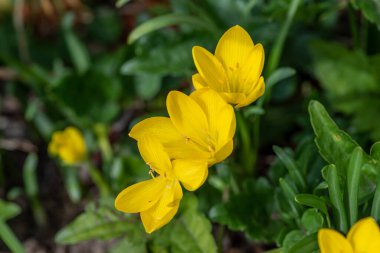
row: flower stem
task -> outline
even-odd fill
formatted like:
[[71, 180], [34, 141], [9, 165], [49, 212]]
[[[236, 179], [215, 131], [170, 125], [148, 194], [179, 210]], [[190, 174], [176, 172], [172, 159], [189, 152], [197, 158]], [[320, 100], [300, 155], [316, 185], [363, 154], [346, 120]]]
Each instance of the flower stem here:
[[92, 180], [95, 184], [99, 190], [102, 197], [106, 197], [110, 195], [111, 192], [109, 187], [105, 180], [104, 180], [102, 175], [92, 164], [88, 163], [85, 165], [87, 165], [88, 171]]
[[95, 132], [98, 138], [98, 142], [100, 149], [101, 152], [104, 159], [107, 163], [112, 160], [113, 154], [113, 153], [108, 137], [108, 133], [107, 129], [104, 125], [100, 124], [97, 124], [94, 129]]
[[[287, 16], [285, 22], [282, 27], [270, 54], [266, 71], [266, 77], [270, 76], [277, 68], [279, 64], [280, 58], [281, 57], [285, 41], [286, 38], [289, 32], [290, 26], [292, 22], [300, 4], [301, 0], [292, 0], [290, 4], [290, 8], [288, 9]], [[260, 144], [260, 115], [257, 115], [253, 129], [253, 152], [255, 159], [258, 155], [258, 151]], [[257, 103], [259, 107], [263, 108], [266, 102], [269, 101], [271, 90], [267, 89], [264, 95]], [[256, 162], [254, 160], [254, 165]]]

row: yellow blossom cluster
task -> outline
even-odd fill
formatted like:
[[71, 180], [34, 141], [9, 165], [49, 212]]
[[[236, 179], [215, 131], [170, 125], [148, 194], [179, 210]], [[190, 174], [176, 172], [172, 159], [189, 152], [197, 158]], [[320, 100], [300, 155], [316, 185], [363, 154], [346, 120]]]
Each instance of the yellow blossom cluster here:
[[86, 156], [87, 149], [85, 143], [84, 138], [81, 132], [77, 128], [73, 127], [68, 127], [61, 131], [54, 132], [54, 133], [50, 142], [48, 148], [49, 153], [59, 157], [61, 161], [68, 165], [73, 165], [78, 163], [84, 160]]
[[264, 61], [264, 50], [260, 43], [255, 45], [247, 32], [239, 26], [234, 26], [224, 33], [219, 41], [214, 55], [199, 46], [193, 47], [193, 57], [198, 73], [192, 76], [195, 91], [188, 95], [178, 91], [172, 91], [167, 95], [166, 105], [169, 117], [154, 117], [143, 120], [132, 128], [129, 135], [137, 141], [139, 152], [149, 168], [149, 173], [152, 179], [135, 184], [123, 190], [117, 197], [115, 201], [115, 206], [118, 210], [128, 213], [139, 213], [146, 232], [150, 233], [160, 228], [166, 224], [173, 218], [177, 211], [183, 194], [181, 185], [190, 192], [199, 188], [207, 179], [209, 167], [224, 160], [233, 152], [233, 139], [236, 127], [235, 113], [232, 105], [239, 107], [245, 106], [253, 102], [264, 93], [265, 87], [261, 74]]

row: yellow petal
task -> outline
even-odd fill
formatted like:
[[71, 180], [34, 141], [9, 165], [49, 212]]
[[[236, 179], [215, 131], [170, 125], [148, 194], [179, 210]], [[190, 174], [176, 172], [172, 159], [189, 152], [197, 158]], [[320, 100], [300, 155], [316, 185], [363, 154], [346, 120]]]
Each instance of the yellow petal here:
[[197, 160], [173, 160], [173, 169], [175, 174], [178, 179], [187, 190], [193, 191], [199, 188], [205, 181], [208, 175], [208, 165], [207, 161]]
[[231, 105], [227, 104], [221, 97], [218, 93], [213, 90], [209, 89], [201, 89], [203, 90], [198, 90], [192, 93], [190, 97], [194, 99], [201, 107], [205, 114], [208, 121], [210, 133], [209, 134], [214, 145], [217, 152], [223, 145], [224, 145], [233, 138], [235, 132], [236, 126], [235, 114], [233, 109]]
[[183, 136], [177, 131], [172, 122], [168, 117], [152, 117], [144, 120], [136, 124], [130, 131], [129, 136], [137, 140], [145, 136], [150, 136], [155, 138], [159, 140], [163, 144], [175, 141], [183, 140]]
[[146, 211], [140, 213], [140, 216], [144, 226], [145, 230], [147, 233], [151, 233], [165, 225], [170, 222], [177, 212], [179, 207], [179, 200], [174, 206], [170, 207], [169, 212], [163, 217], [159, 219], [154, 216], [154, 212], [150, 209]]
[[205, 114], [201, 108], [193, 99], [186, 95], [180, 92], [176, 91], [171, 91], [168, 96], [166, 101], [167, 107], [168, 112], [173, 123], [177, 130], [181, 132], [185, 138], [188, 138], [194, 141], [203, 146], [207, 146], [207, 134], [209, 131], [208, 123]]
[[215, 56], [205, 49], [196, 45], [192, 50], [192, 53], [195, 65], [200, 75], [204, 81], [210, 87], [218, 91], [229, 91], [228, 81], [227, 76], [223, 67], [221, 63]]
[[57, 155], [58, 153], [59, 148], [64, 139], [63, 137], [63, 133], [60, 131], [58, 132], [54, 132], [52, 136], [51, 141], [49, 144], [48, 149], [49, 153], [51, 153], [53, 155]]
[[164, 180], [166, 181], [164, 189], [160, 199], [156, 204], [149, 209], [145, 211], [140, 214], [145, 228], [148, 233], [150, 233], [168, 223], [172, 219], [176, 212], [178, 208], [179, 203], [183, 195], [181, 187], [178, 180]]
[[232, 139], [229, 141], [216, 152], [215, 157], [215, 162], [214, 162], [210, 165], [217, 163], [218, 163], [224, 160], [232, 153], [233, 149], [233, 141]]
[[245, 93], [248, 93], [257, 82], [257, 81], [260, 77], [263, 69], [265, 57], [263, 46], [260, 44], [258, 44], [254, 46], [254, 47], [251, 51], [247, 56], [245, 60], [240, 69], [239, 78], [243, 83], [242, 82], [243, 89]]
[[188, 139], [182, 138], [182, 140], [170, 142], [165, 145], [165, 149], [168, 153], [171, 159], [188, 159], [205, 160], [209, 159], [211, 155], [209, 151], [202, 148], [197, 144], [193, 141]]
[[168, 154], [171, 159], [185, 159], [193, 157], [197, 157], [197, 159], [204, 159], [209, 157], [209, 153], [204, 151], [197, 145], [193, 142], [186, 139], [174, 126], [171, 120], [167, 117], [153, 117], [144, 120], [138, 123], [134, 126], [129, 134], [129, 136], [137, 140], [141, 139], [145, 136], [150, 136], [155, 138], [159, 140], [163, 145]]
[[192, 75], [192, 81], [193, 85], [196, 90], [208, 87], [207, 83], [206, 83], [200, 75], [199, 73]]
[[246, 95], [244, 93], [228, 92], [230, 93], [225, 92], [221, 92], [220, 95], [229, 103], [234, 105], [237, 104], [244, 103], [242, 102], [246, 101]]
[[231, 68], [241, 67], [244, 61], [251, 51], [254, 46], [254, 44], [249, 34], [240, 26], [236, 25], [225, 32], [220, 39], [217, 45], [215, 52], [216, 57], [221, 61], [226, 69]]
[[70, 145], [73, 150], [77, 155], [78, 159], [83, 157], [85, 155], [86, 149], [86, 148], [83, 135], [82, 134], [79, 130], [73, 127], [67, 127], [64, 131], [66, 137], [70, 143]]
[[65, 164], [69, 165], [73, 165], [80, 161], [82, 157], [75, 152], [71, 147], [63, 146], [64, 147], [60, 147], [58, 153], [59, 157]]
[[182, 194], [182, 189], [178, 181], [179, 180], [165, 180], [165, 188], [164, 188], [160, 198], [156, 203], [156, 204], [149, 209], [151, 215], [155, 217], [156, 219], [160, 219], [164, 217], [171, 209], [174, 206], [181, 200], [183, 193]]
[[348, 241], [350, 242], [355, 252], [376, 253], [380, 252], [380, 232], [379, 227], [376, 222], [372, 217], [362, 219], [355, 224], [350, 230], [347, 236]]
[[119, 193], [115, 200], [115, 208], [120, 211], [128, 213], [134, 213], [141, 212], [147, 210], [157, 203], [160, 198], [165, 187], [166, 180], [160, 177], [156, 177], [156, 178], [149, 180], [144, 181], [133, 185], [125, 189]]
[[247, 93], [247, 98], [243, 101], [242, 102], [237, 104], [236, 107], [237, 108], [243, 107], [248, 105], [254, 102], [255, 101], [264, 94], [265, 90], [265, 86], [264, 79], [265, 78], [261, 77], [259, 79], [252, 89], [248, 95]]
[[163, 146], [158, 140], [153, 137], [145, 136], [139, 139], [138, 144], [139, 151], [141, 155], [145, 162], [149, 165], [151, 169], [162, 175], [166, 173], [171, 173], [172, 166], [170, 160], [169, 156], [164, 150]]
[[354, 253], [354, 252], [351, 246], [344, 236], [338, 232], [334, 230], [330, 229], [320, 229], [318, 233], [318, 242], [320, 250], [320, 253]]

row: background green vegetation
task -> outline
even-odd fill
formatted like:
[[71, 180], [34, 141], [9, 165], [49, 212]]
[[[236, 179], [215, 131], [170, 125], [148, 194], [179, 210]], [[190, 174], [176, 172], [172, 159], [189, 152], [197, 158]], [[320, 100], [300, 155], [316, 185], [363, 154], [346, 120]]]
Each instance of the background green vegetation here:
[[[318, 252], [316, 233], [320, 227], [330, 227], [345, 233], [356, 220], [370, 215], [380, 221], [380, 103], [380, 5], [378, 1], [258, 0], [142, 0], [110, 2], [96, 1], [86, 2], [58, 0], [37, 1], [15, 0], [0, 0], [0, 239], [0, 251], [26, 252], [57, 252], [63, 249], [67, 252], [152, 252], [272, 252], [295, 253]], [[195, 71], [191, 55], [191, 47], [198, 44], [213, 51], [221, 33], [237, 23], [250, 33], [255, 43], [262, 43], [266, 53], [264, 75], [267, 87], [265, 96], [252, 105], [237, 111], [238, 126], [234, 152], [228, 160], [210, 169], [208, 181], [196, 193], [186, 193], [176, 218], [167, 226], [151, 235], [145, 233], [137, 215], [123, 215], [113, 208], [113, 199], [120, 190], [138, 181], [148, 178], [147, 168], [140, 157], [135, 142], [126, 135], [135, 123], [149, 116], [166, 115], [165, 98], [170, 90], [191, 91], [191, 76]], [[68, 167], [48, 157], [47, 146], [53, 132], [74, 125], [83, 131], [90, 154], [89, 162], [80, 166]]]

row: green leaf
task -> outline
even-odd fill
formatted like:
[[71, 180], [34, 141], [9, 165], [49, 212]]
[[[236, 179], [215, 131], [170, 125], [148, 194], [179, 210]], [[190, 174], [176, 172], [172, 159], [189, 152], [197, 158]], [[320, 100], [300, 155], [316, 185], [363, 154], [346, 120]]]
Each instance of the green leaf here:
[[289, 249], [288, 253], [313, 253], [317, 251], [318, 251], [317, 233], [315, 233], [305, 237], [301, 240], [299, 241], [293, 246]]
[[283, 149], [277, 146], [274, 146], [273, 149], [277, 156], [282, 162], [285, 166], [289, 172], [290, 176], [293, 180], [300, 191], [305, 191], [307, 188], [305, 180], [293, 158], [288, 155]]
[[138, 95], [143, 99], [148, 100], [153, 98], [153, 97], [157, 95], [161, 88], [161, 81], [162, 79], [161, 75], [153, 74], [139, 74], [135, 76], [135, 88]]
[[363, 164], [363, 153], [364, 153], [360, 147], [356, 147], [351, 156], [347, 170], [347, 178], [348, 200], [348, 209], [349, 213], [350, 225], [351, 227], [357, 221], [358, 215], [358, 201], [359, 187], [361, 168]]
[[[209, 213], [210, 218], [217, 223], [228, 226], [229, 229], [236, 231], [244, 231], [252, 238], [262, 241], [274, 241], [283, 226], [283, 224], [281, 220], [274, 221], [271, 217], [275, 209], [274, 190], [266, 178], [261, 177], [254, 180], [248, 179], [242, 184], [243, 188], [238, 194], [231, 194], [231, 195], [227, 203], [221, 203], [212, 207]], [[222, 181], [221, 184], [225, 184]], [[256, 203], [262, 203], [259, 205]]]
[[380, 140], [379, 142], [375, 142], [372, 146], [370, 152], [371, 157], [376, 160], [380, 162]]
[[65, 187], [69, 196], [70, 200], [76, 203], [80, 201], [82, 194], [82, 192], [79, 180], [77, 173], [77, 168], [73, 167], [65, 166], [61, 168], [64, 176]]
[[303, 214], [301, 218], [302, 225], [303, 225], [308, 232], [312, 233], [316, 232], [321, 228], [323, 227], [324, 220], [322, 216], [318, 211], [317, 209], [307, 209]]
[[145, 253], [147, 252], [145, 244], [147, 242], [141, 241], [134, 241], [127, 237], [125, 238], [124, 238], [115, 246], [107, 253], [126, 253], [126, 248], [128, 252], [139, 253]]
[[149, 33], [168, 26], [180, 24], [188, 24], [195, 28], [201, 28], [210, 31], [210, 27], [203, 21], [196, 17], [184, 14], [180, 14], [172, 13], [173, 14], [168, 14], [152, 18], [138, 26], [129, 34], [128, 40], [128, 44], [131, 44], [143, 36]]
[[38, 160], [38, 156], [34, 153], [30, 153], [27, 157], [24, 164], [23, 169], [23, 178], [26, 194], [29, 200], [33, 213], [35, 219], [38, 225], [43, 226], [46, 222], [46, 215], [44, 210], [39, 199], [38, 192], [37, 170]]
[[357, 9], [360, 10], [364, 14], [365, 18], [371, 22], [376, 24], [379, 30], [380, 30], [380, 2], [377, 0], [350, 0], [351, 4]]
[[78, 38], [73, 31], [72, 28], [74, 20], [74, 15], [73, 13], [69, 13], [65, 15], [63, 19], [62, 26], [64, 34], [65, 41], [69, 51], [72, 60], [74, 65], [75, 65], [76, 69], [79, 73], [83, 73], [89, 68], [90, 64], [90, 57], [88, 52], [84, 45]]
[[329, 165], [327, 169], [327, 180], [329, 188], [329, 196], [334, 209], [335, 218], [337, 219], [338, 227], [341, 232], [346, 233], [348, 229], [347, 218], [346, 212], [343, 200], [343, 190], [339, 182], [337, 169], [335, 165]]
[[25, 251], [21, 243], [18, 239], [13, 232], [5, 222], [4, 220], [0, 219], [0, 238], [4, 244], [8, 246], [12, 253], [25, 253]]
[[[309, 111], [310, 119], [314, 132], [316, 136], [315, 141], [320, 153], [325, 160], [331, 164], [335, 164], [339, 169], [343, 169], [347, 167], [351, 154], [355, 148], [359, 146], [347, 133], [339, 129], [335, 122], [331, 118], [323, 106], [323, 105], [318, 102], [313, 100], [309, 104]], [[343, 174], [346, 172], [343, 171], [339, 174]]]
[[63, 244], [74, 244], [83, 241], [97, 239], [103, 240], [117, 237], [137, 229], [141, 229], [137, 220], [134, 220], [132, 216], [122, 216], [112, 207], [103, 206], [96, 208], [87, 208], [85, 212], [81, 214], [77, 217], [69, 224], [58, 232], [55, 237], [56, 243]]
[[286, 252], [288, 253], [290, 248], [295, 244], [301, 240], [304, 236], [304, 234], [302, 231], [298, 230], [295, 230], [288, 232], [283, 241], [282, 247], [283, 245], [284, 252]]
[[276, 69], [268, 78], [266, 82], [266, 89], [270, 89], [276, 84], [283, 80], [293, 76], [296, 72], [293, 68], [287, 67], [283, 67]]
[[21, 213], [21, 209], [17, 204], [9, 202], [3, 201], [5, 200], [0, 199], [0, 219], [2, 220], [6, 220], [11, 219]]
[[295, 204], [295, 199], [296, 193], [294, 190], [287, 181], [286, 179], [280, 178], [279, 180], [280, 186], [285, 195], [292, 210], [296, 218], [300, 216], [300, 207], [296, 205]]
[[121, 85], [119, 79], [115, 78], [114, 76], [105, 74], [95, 70], [91, 70], [81, 74], [72, 74], [67, 76], [60, 81], [57, 86], [52, 89], [52, 94], [62, 110], [71, 121], [84, 126], [91, 127], [96, 123], [105, 123], [111, 121], [117, 114], [120, 109], [117, 103], [120, 96]]
[[36, 175], [37, 171], [37, 165], [38, 159], [36, 154], [34, 153], [30, 153], [27, 157], [24, 164], [23, 169], [23, 176], [26, 194], [30, 197], [35, 197], [38, 193], [38, 184]]
[[191, 49], [194, 44], [193, 40], [189, 39], [181, 42], [167, 42], [149, 49], [146, 54], [139, 55], [125, 62], [121, 67], [120, 74], [127, 75], [137, 75], [141, 74], [148, 75], [159, 75], [163, 76], [169, 74], [173, 76], [177, 76], [190, 75], [193, 67], [193, 63], [191, 53]]
[[315, 195], [309, 194], [297, 194], [295, 197], [296, 202], [297, 202], [300, 204], [318, 209], [320, 211], [327, 216], [328, 216], [328, 212], [325, 201], [321, 198]]
[[217, 252], [217, 250], [215, 242], [211, 232], [211, 224], [207, 218], [201, 213], [189, 210], [185, 212], [177, 221], [176, 219], [174, 226], [171, 231], [171, 240], [172, 252], [177, 253], [185, 253], [189, 252], [196, 253], [210, 253]]
[[371, 216], [377, 220], [379, 223], [380, 219], [380, 181], [379, 181], [376, 187], [376, 190], [373, 199], [371, 211]]

